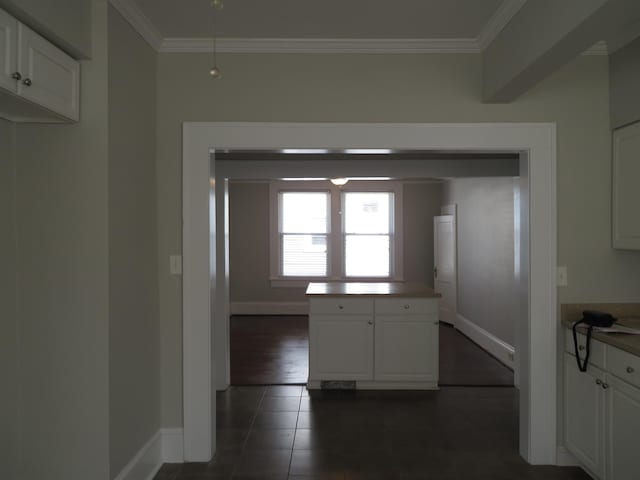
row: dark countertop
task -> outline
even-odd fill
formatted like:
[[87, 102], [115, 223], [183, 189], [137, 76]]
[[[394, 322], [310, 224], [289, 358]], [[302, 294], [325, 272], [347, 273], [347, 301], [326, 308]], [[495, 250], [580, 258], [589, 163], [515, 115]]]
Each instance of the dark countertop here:
[[[640, 304], [634, 303], [627, 303], [623, 304], [565, 304], [561, 305], [561, 322], [564, 327], [571, 328], [574, 322], [581, 319], [583, 310], [600, 310], [611, 314], [618, 319], [616, 324], [640, 330]], [[640, 357], [640, 335], [633, 335], [618, 333], [598, 333], [594, 331], [592, 338]], [[586, 328], [578, 327], [579, 330], [586, 331]]]
[[341, 297], [345, 296], [376, 297], [380, 296], [391, 297], [435, 298], [439, 298], [441, 295], [430, 288], [423, 284], [398, 282], [313, 282], [308, 285], [305, 295], [312, 296], [318, 296]]

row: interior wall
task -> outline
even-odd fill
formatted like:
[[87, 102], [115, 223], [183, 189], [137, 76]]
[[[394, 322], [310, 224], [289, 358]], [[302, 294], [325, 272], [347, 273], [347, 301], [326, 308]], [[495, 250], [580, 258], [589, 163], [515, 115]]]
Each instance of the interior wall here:
[[[230, 291], [231, 303], [238, 302], [306, 302], [305, 287], [290, 288], [286, 287], [271, 287], [270, 281], [269, 182], [250, 181], [248, 182], [230, 182], [229, 191]], [[403, 268], [405, 281], [426, 283], [433, 287], [433, 216], [439, 213], [441, 202], [441, 187], [439, 183], [412, 183], [403, 184], [403, 211], [404, 227], [403, 238], [404, 260]]]
[[443, 204], [457, 204], [457, 261], [458, 281], [457, 306], [458, 314], [510, 345], [515, 346], [516, 309], [519, 305], [515, 302], [517, 291], [514, 274], [514, 178], [453, 179], [444, 184]]
[[107, 7], [105, 2], [93, 2], [93, 60], [82, 63], [81, 101], [81, 122], [68, 125], [21, 124], [16, 126], [16, 184], [15, 218], [18, 237], [16, 307], [19, 330], [19, 384], [21, 427], [18, 437], [20, 465], [18, 479], [23, 480], [39, 480], [45, 478], [55, 480], [86, 479], [105, 480], [109, 478], [108, 364], [109, 312], [108, 283], [108, 171]]
[[[559, 290], [559, 302], [602, 301], [614, 302], [637, 301], [639, 291], [634, 287], [640, 268], [640, 253], [611, 249], [610, 231], [611, 163], [610, 144], [608, 62], [606, 57], [582, 56], [560, 69], [511, 104], [482, 104], [482, 68], [480, 56], [475, 54], [391, 55], [339, 55], [325, 54], [303, 55], [219, 55], [219, 64], [226, 74], [220, 81], [213, 80], [207, 75], [210, 56], [205, 54], [160, 54], [158, 66], [158, 117], [157, 146], [159, 265], [165, 265], [169, 254], [181, 251], [181, 185], [180, 178], [182, 121], [298, 122], [414, 122], [418, 123], [501, 122], [555, 122], [557, 126], [558, 262], [568, 267], [569, 285]], [[163, 426], [173, 427], [182, 425], [181, 283], [161, 269], [159, 279], [163, 351]]]
[[160, 427], [160, 339], [159, 335], [157, 281], [155, 147], [155, 97], [156, 53], [132, 28], [113, 7], [109, 7], [109, 72], [108, 76], [109, 120], [108, 229], [109, 235], [109, 446], [111, 478], [115, 477]]
[[610, 74], [611, 118], [611, 128], [615, 129], [640, 120], [640, 95], [638, 88], [640, 81], [640, 37], [634, 41], [612, 54], [609, 58]]
[[77, 58], [90, 58], [92, 46], [92, 3], [106, 3], [106, 0], [67, 0], [63, 1], [41, 0], [0, 0], [0, 6], [11, 13], [24, 23], [70, 53]]
[[5, 388], [0, 396], [0, 433], [0, 463], [8, 479], [16, 478], [18, 463], [19, 403], [19, 369], [18, 326], [16, 306], [16, 277], [17, 237], [15, 211], [16, 181], [16, 167], [14, 151], [14, 125], [0, 119], [0, 225], [0, 260], [2, 264], [0, 271], [0, 304], [2, 309], [0, 316], [0, 377]]

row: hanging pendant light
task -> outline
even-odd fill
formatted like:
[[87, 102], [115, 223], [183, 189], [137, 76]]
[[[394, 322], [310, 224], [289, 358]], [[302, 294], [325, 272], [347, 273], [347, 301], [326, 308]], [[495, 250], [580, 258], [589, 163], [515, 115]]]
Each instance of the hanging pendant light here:
[[212, 66], [209, 72], [210, 76], [215, 79], [222, 79], [222, 73], [220, 69], [217, 65], [217, 38], [216, 17], [217, 15], [216, 10], [220, 10], [224, 7], [223, 0], [212, 0], [211, 4], [213, 11], [212, 19], [213, 35], [213, 59]]

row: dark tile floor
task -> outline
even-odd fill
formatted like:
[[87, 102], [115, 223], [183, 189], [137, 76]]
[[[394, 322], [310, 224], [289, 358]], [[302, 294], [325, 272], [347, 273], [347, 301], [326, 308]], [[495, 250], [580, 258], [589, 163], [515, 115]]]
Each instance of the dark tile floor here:
[[155, 480], [224, 479], [285, 479], [374, 480], [383, 479], [482, 480], [581, 480], [590, 478], [581, 469], [569, 467], [529, 466], [517, 453], [517, 392], [514, 388], [445, 387], [438, 391], [416, 392], [370, 392], [308, 391], [302, 387], [281, 386], [277, 387], [233, 387], [217, 396], [217, 454], [210, 463], [165, 464]]

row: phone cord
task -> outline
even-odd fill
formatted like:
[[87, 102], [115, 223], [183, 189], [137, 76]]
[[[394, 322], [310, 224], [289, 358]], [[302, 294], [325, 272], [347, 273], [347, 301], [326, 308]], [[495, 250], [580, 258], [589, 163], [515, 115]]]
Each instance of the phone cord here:
[[578, 348], [577, 335], [576, 327], [581, 323], [584, 323], [584, 319], [574, 323], [572, 328], [573, 334], [573, 339], [576, 359], [578, 367], [581, 372], [585, 372], [587, 370], [587, 366], [590, 352], [590, 343], [593, 326], [589, 325], [587, 330], [584, 362], [581, 362]]

